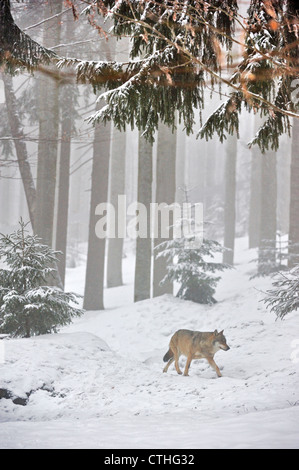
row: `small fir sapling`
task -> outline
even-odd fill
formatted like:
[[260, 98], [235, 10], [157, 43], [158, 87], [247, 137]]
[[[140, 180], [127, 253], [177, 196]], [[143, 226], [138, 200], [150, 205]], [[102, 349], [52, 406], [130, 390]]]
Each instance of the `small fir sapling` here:
[[16, 337], [29, 337], [33, 335], [38, 335], [57, 332], [58, 327], [71, 323], [73, 317], [82, 315], [83, 311], [71, 304], [78, 304], [77, 295], [73, 293], [65, 293], [59, 288], [46, 285], [50, 277], [56, 275], [57, 252], [42, 243], [38, 237], [30, 235], [26, 230], [26, 224], [21, 220], [19, 229], [10, 235], [0, 235], [0, 259], [4, 264], [4, 268], [0, 268], [0, 333], [9, 334]]
[[177, 297], [199, 303], [204, 304], [212, 304], [216, 303], [215, 294], [217, 285], [221, 278], [220, 276], [216, 276], [215, 273], [232, 267], [220, 262], [215, 262], [214, 258], [217, 253], [221, 253], [225, 250], [217, 241], [204, 239], [199, 246], [192, 247], [193, 237], [187, 239], [183, 237], [161, 243], [157, 248], [157, 257], [164, 257], [168, 260], [167, 274], [161, 282], [162, 283], [167, 281], [178, 282], [180, 287], [177, 293]]

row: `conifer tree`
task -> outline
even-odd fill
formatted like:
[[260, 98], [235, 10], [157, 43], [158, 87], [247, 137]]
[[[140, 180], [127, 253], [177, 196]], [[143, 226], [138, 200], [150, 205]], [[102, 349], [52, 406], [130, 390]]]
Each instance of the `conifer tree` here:
[[[279, 146], [279, 137], [283, 134], [291, 132], [290, 118], [298, 111], [298, 100], [292, 99], [294, 80], [297, 76], [297, 71], [299, 54], [298, 37], [298, 17], [299, 13], [298, 4], [292, 0], [265, 1], [261, 0], [251, 0], [248, 12], [247, 25], [245, 32], [245, 50], [242, 60], [238, 65], [237, 70], [231, 77], [230, 84], [239, 84], [239, 88], [232, 92], [227, 101], [221, 105], [209, 118], [198, 134], [209, 140], [216, 132], [222, 142], [228, 134], [239, 133], [239, 117], [243, 103], [246, 109], [267, 117], [266, 121], [260, 128], [249, 144], [250, 147], [257, 144], [263, 153], [267, 150], [277, 150]], [[272, 106], [268, 107], [271, 101]]]
[[161, 243], [156, 249], [156, 256], [166, 258], [167, 262], [167, 274], [161, 282], [177, 282], [180, 286], [176, 296], [182, 299], [204, 304], [212, 304], [216, 303], [215, 294], [217, 285], [222, 277], [215, 275], [216, 271], [221, 272], [232, 267], [231, 266], [214, 260], [217, 253], [223, 253], [224, 249], [217, 241], [205, 239], [198, 245], [194, 236], [183, 237]]
[[[229, 134], [238, 133], [240, 113], [244, 104], [248, 111], [257, 112], [268, 118], [251, 142], [260, 146], [262, 150], [278, 148], [280, 135], [291, 130], [289, 118], [298, 118], [298, 100], [292, 99], [293, 83], [298, 74], [298, 7], [294, 0], [251, 0], [246, 20], [238, 12], [239, 0], [196, 0], [192, 1], [178, 0], [156, 1], [138, 0], [103, 0], [91, 3], [84, 10], [91, 24], [101, 33], [107, 36], [97, 19], [99, 14], [113, 22], [112, 34], [118, 37], [127, 36], [131, 38], [130, 60], [122, 63], [113, 61], [85, 61], [78, 58], [60, 57], [41, 47], [18, 29], [11, 17], [9, 0], [0, 0], [0, 6], [6, 20], [0, 23], [0, 62], [6, 64], [8, 70], [15, 71], [22, 66], [31, 70], [48, 61], [56, 64], [59, 70], [66, 66], [74, 66], [77, 80], [82, 83], [90, 83], [96, 91], [100, 91], [107, 104], [90, 118], [92, 122], [113, 120], [118, 130], [124, 130], [128, 125], [137, 126], [151, 142], [160, 121], [174, 129], [178, 112], [178, 124], [183, 123], [187, 133], [194, 131], [195, 110], [201, 111], [204, 105], [204, 90], [207, 84], [219, 90], [224, 83], [230, 95], [227, 101], [221, 105], [202, 128], [199, 136], [208, 138], [217, 133], [222, 141]], [[243, 57], [233, 64], [232, 49], [233, 42], [244, 48]], [[243, 31], [245, 40], [239, 40], [234, 33], [236, 25]], [[78, 19], [78, 3], [68, 0], [73, 7], [74, 17]], [[230, 68], [221, 73], [225, 67], [224, 53]]]
[[83, 313], [81, 309], [75, 308], [72, 304], [78, 304], [77, 295], [72, 293], [64, 293], [60, 288], [45, 286], [47, 278], [55, 273], [53, 266], [57, 261], [57, 253], [47, 246], [42, 244], [40, 239], [27, 233], [25, 224], [21, 219], [19, 230], [9, 235], [0, 235], [0, 258], [5, 264], [5, 269], [0, 269], [0, 332], [15, 336], [28, 337], [35, 335], [57, 332], [59, 327], [71, 323], [72, 318]]

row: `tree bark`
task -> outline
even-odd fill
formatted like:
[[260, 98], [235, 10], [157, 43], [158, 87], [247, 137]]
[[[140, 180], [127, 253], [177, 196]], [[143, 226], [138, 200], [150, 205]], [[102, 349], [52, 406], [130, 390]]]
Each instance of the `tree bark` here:
[[[74, 122], [74, 95], [77, 91], [74, 85], [68, 84], [60, 88], [60, 101], [61, 123], [61, 141], [59, 161], [59, 174], [58, 191], [57, 214], [56, 245], [55, 249], [62, 253], [58, 255], [59, 262], [58, 267], [63, 287], [65, 282], [67, 246], [68, 226], [69, 204], [70, 174], [71, 144], [72, 133]], [[74, 21], [72, 17], [67, 19], [66, 41], [70, 42], [73, 35], [73, 27]]]
[[[55, 202], [56, 180], [58, 145], [59, 123], [59, 84], [57, 80], [47, 76], [39, 76], [39, 83], [40, 87], [39, 96], [39, 134], [38, 157], [37, 182], [37, 198], [36, 217], [35, 232], [42, 240], [46, 244], [51, 247], [53, 246], [54, 210]], [[51, 29], [48, 22], [44, 30], [44, 42], [47, 47], [54, 46], [60, 39], [61, 26], [58, 20], [51, 20]], [[44, 14], [46, 18], [62, 11], [62, 3], [60, 1], [45, 5], [45, 10]]]
[[277, 182], [276, 159], [276, 152], [268, 152], [262, 156], [262, 172], [261, 179], [262, 183], [261, 192], [261, 217], [260, 230], [259, 253], [259, 271], [262, 269], [265, 262], [265, 252], [267, 257], [266, 262], [275, 266], [276, 256], [275, 250], [276, 246], [277, 218]]
[[[176, 196], [176, 132], [172, 134], [172, 130], [164, 124], [160, 124], [158, 133], [157, 154], [156, 179], [156, 198], [155, 202], [159, 204], [164, 203], [169, 205], [174, 204]], [[153, 283], [153, 296], [156, 297], [167, 293], [172, 294], [173, 292], [173, 282], [168, 281], [162, 285], [160, 284], [167, 273], [167, 260], [163, 257], [156, 259], [154, 256]], [[160, 235], [154, 239], [154, 246], [157, 246], [163, 242], [168, 240], [163, 238]], [[170, 234], [169, 239], [171, 239], [173, 230], [170, 230]], [[174, 221], [170, 218], [170, 227]]]
[[[251, 169], [250, 192], [250, 199], [249, 222], [249, 226], [248, 230], [249, 234], [249, 248], [255, 248], [259, 246], [260, 238], [261, 210], [261, 170], [262, 160], [263, 156], [258, 146], [253, 146], [251, 153]], [[255, 117], [254, 126], [256, 132], [260, 122], [259, 118]]]
[[36, 206], [36, 190], [28, 158], [27, 150], [21, 121], [19, 116], [16, 98], [14, 93], [12, 77], [8, 74], [3, 73], [1, 76], [4, 83], [6, 104], [8, 117], [15, 148], [20, 172], [24, 188], [31, 224], [34, 231], [35, 224]]
[[237, 153], [237, 146], [238, 142], [236, 136], [230, 136], [227, 143], [226, 152], [225, 177], [225, 194], [224, 217], [224, 247], [230, 250], [223, 253], [223, 262], [232, 265], [234, 264], [235, 228], [236, 226], [236, 175]]
[[108, 186], [109, 170], [110, 148], [110, 139], [111, 125], [96, 124], [95, 129], [93, 151], [93, 158], [91, 182], [91, 189], [90, 212], [88, 249], [84, 299], [84, 309], [89, 310], [104, 310], [104, 283], [105, 261], [105, 238], [98, 238], [95, 231], [97, 221], [96, 212], [96, 208], [99, 204], [108, 202]]
[[135, 273], [134, 296], [134, 301], [136, 302], [151, 298], [151, 271], [152, 249], [152, 243], [150, 229], [150, 204], [152, 201], [152, 181], [153, 169], [152, 165], [153, 153], [153, 146], [148, 142], [139, 134], [139, 148], [138, 171], [138, 202], [142, 203], [147, 208], [147, 238], [142, 238], [138, 237], [136, 241], [136, 256]]
[[291, 256], [288, 264], [290, 269], [299, 263], [299, 123], [298, 119], [294, 119], [293, 127], [292, 142], [292, 149], [291, 172], [290, 195], [290, 215], [289, 238], [289, 245], [290, 243], [289, 253]]
[[115, 210], [116, 230], [116, 234], [115, 238], [110, 238], [108, 242], [107, 273], [107, 286], [108, 288], [120, 286], [123, 284], [122, 272], [123, 238], [117, 236], [118, 231], [118, 227], [117, 223], [118, 219], [118, 195], [125, 195], [125, 177], [126, 155], [126, 132], [120, 132], [114, 128], [113, 130], [113, 134], [111, 150], [110, 173], [110, 178], [109, 201], [113, 206]]
[[68, 96], [63, 96], [62, 101], [63, 103], [61, 109], [62, 117], [63, 115], [61, 130], [61, 142], [59, 164], [59, 176], [58, 193], [57, 216], [56, 244], [55, 249], [62, 253], [58, 255], [59, 261], [58, 266], [61, 280], [64, 287], [65, 281], [66, 263], [67, 241], [68, 218], [69, 204], [70, 172], [71, 142], [72, 122], [73, 99], [72, 94], [74, 91], [72, 85], [68, 85], [63, 89], [63, 93], [67, 93]]
[[186, 188], [185, 168], [186, 166], [186, 132], [181, 128], [179, 132], [178, 130], [177, 147], [176, 170], [176, 201], [180, 204], [185, 203], [185, 195], [184, 191]]

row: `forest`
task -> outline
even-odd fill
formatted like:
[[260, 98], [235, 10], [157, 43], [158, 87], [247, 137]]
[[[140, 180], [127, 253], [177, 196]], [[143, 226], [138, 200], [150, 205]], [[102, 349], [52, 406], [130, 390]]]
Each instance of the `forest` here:
[[[63, 344], [72, 351], [82, 345], [82, 364], [102, 350], [106, 360], [118, 367], [110, 348], [124, 356], [123, 334], [132, 345], [132, 353], [140, 354], [146, 367], [157, 368], [158, 353], [162, 359], [174, 330], [170, 322], [179, 327], [231, 329], [233, 346], [238, 344], [235, 327], [246, 337], [264, 335], [266, 326], [278, 341], [275, 318], [291, 322], [285, 329], [285, 345], [278, 346], [277, 355], [283, 354], [277, 392], [282, 401], [273, 403], [272, 435], [261, 444], [276, 446], [276, 412], [287, 403], [298, 404], [295, 388], [298, 372], [295, 359], [285, 387], [281, 385], [296, 336], [299, 276], [299, 37], [298, 5], [292, 0], [157, 1], [0, 0], [0, 345], [7, 344], [23, 377], [15, 337], [30, 339], [60, 331], [53, 356], [59, 365], [58, 348], [65, 332], [70, 334]], [[2, 404], [16, 395], [25, 399], [27, 410], [37, 391], [62, 402], [64, 392], [53, 379], [39, 379], [43, 369], [39, 363], [27, 388], [21, 378], [14, 390], [7, 391], [11, 379], [9, 371], [0, 378], [0, 421], [5, 422], [11, 410]], [[292, 422], [284, 446], [296, 447], [299, 428]], [[49, 419], [34, 408], [19, 417], [23, 421]], [[266, 397], [249, 403], [246, 411], [265, 410]], [[161, 400], [152, 403], [155, 417], [161, 416], [165, 379], [161, 387]], [[78, 436], [63, 442], [67, 446], [88, 445], [87, 434], [81, 442]], [[104, 385], [105, 417], [119, 413], [106, 398]], [[197, 408], [194, 381], [186, 391], [193, 396], [189, 411]], [[235, 359], [236, 370], [229, 369], [229, 374], [239, 373], [248, 382], [243, 366]], [[237, 381], [233, 386], [244, 409], [245, 395]], [[258, 345], [258, 354], [267, 356], [271, 370], [270, 339], [265, 351]], [[84, 386], [99, 379], [90, 372], [98, 366], [92, 363]], [[179, 397], [170, 399], [173, 406], [183, 402], [184, 390], [179, 384]], [[150, 375], [144, 371], [143, 387], [151, 395]], [[127, 401], [136, 414], [147, 413], [142, 406], [133, 402]], [[64, 386], [78, 399], [80, 391], [67, 381]], [[19, 343], [25, 357], [31, 355], [30, 343]], [[9, 427], [3, 446], [15, 446]], [[253, 429], [243, 440], [251, 447], [255, 446]], [[56, 411], [46, 401], [51, 421], [60, 415]], [[220, 408], [211, 410], [211, 433]], [[41, 362], [47, 355], [47, 343], [31, 343], [41, 345]], [[231, 393], [224, 378], [224, 391], [217, 385], [219, 394]], [[155, 322], [162, 322], [155, 339], [146, 340], [156, 332]], [[167, 446], [178, 445], [174, 437], [165, 440]], [[236, 394], [230, 396], [227, 406], [231, 411]], [[86, 419], [85, 412], [79, 401], [80, 419]], [[94, 334], [99, 342], [97, 348], [89, 334]], [[125, 446], [136, 445], [138, 439], [131, 439]], [[176, 224], [185, 229], [176, 236]], [[137, 374], [132, 387], [139, 388]], [[112, 445], [108, 438], [99, 446]], [[152, 433], [149, 442], [158, 445]], [[175, 218], [174, 207], [179, 209], [179, 217]], [[256, 372], [252, 363], [250, 377]], [[131, 340], [138, 333], [140, 340]]]
[[[99, 239], [94, 232], [97, 221], [96, 207], [103, 202], [111, 203], [118, 215], [117, 195], [126, 195], [127, 205], [137, 200], [148, 208], [151, 202], [171, 204], [187, 202], [203, 204], [206, 238], [221, 241], [228, 250], [223, 256], [225, 262], [233, 266], [235, 237], [249, 235], [249, 248], [259, 247], [258, 273], [277, 269], [281, 237], [290, 234], [289, 265], [296, 265], [296, 245], [299, 241], [297, 179], [298, 166], [296, 153], [297, 119], [293, 118], [291, 137], [286, 131], [280, 136], [275, 123], [260, 144], [249, 145], [266, 121], [258, 107], [248, 114], [242, 105], [235, 132], [227, 139], [216, 120], [220, 109], [233, 99], [225, 77], [219, 91], [211, 78], [199, 92], [194, 88], [194, 100], [203, 101], [197, 117], [186, 101], [189, 97], [184, 84], [182, 96], [185, 101], [177, 113], [158, 113], [161, 122], [150, 129], [151, 141], [142, 128], [128, 129], [129, 122], [115, 105], [119, 118], [94, 127], [90, 122], [103, 106], [103, 100], [97, 102], [95, 78], [87, 68], [95, 65], [98, 61], [117, 64], [129, 60], [130, 46], [125, 24], [114, 33], [111, 19], [95, 18], [95, 12], [86, 15], [84, 5], [36, 1], [25, 5], [12, 3], [16, 21], [24, 32], [56, 54], [70, 59], [61, 60], [76, 63], [77, 79], [71, 69], [61, 72], [42, 64], [35, 74], [19, 73], [14, 77], [2, 71], [1, 199], [5, 204], [1, 211], [1, 232], [10, 232], [16, 227], [20, 218], [31, 222], [32, 229], [45, 243], [60, 252], [58, 265], [61, 284], [64, 285], [66, 267], [84, 256], [86, 264], [84, 303], [86, 309], [96, 310], [104, 308], [104, 285], [115, 287], [122, 284], [122, 262], [127, 250], [136, 250], [134, 300], [141, 300], [173, 291], [172, 283], [160, 284], [167, 272], [166, 261], [156, 257], [154, 250], [164, 239], [137, 238], [137, 246], [121, 238]], [[237, 26], [225, 26], [236, 30], [232, 39], [223, 34], [205, 47], [218, 47], [218, 69], [230, 70], [231, 65], [225, 65], [225, 45], [231, 56], [228, 60], [239, 63], [245, 51], [242, 41], [245, 33], [238, 24], [243, 17], [241, 11], [236, 18]], [[288, 93], [293, 92], [295, 106], [297, 101], [295, 71]], [[174, 81], [165, 63], [163, 80]], [[276, 21], [270, 6], [266, 12], [271, 20]], [[211, 133], [219, 133], [220, 139], [207, 137]], [[250, 69], [259, 66], [251, 60]], [[79, 82], [89, 80], [93, 86]], [[269, 103], [267, 112], [274, 114]], [[274, 42], [276, 30], [272, 25]], [[297, 46], [288, 49], [293, 53]], [[188, 130], [193, 120], [192, 131]], [[76, 58], [72, 58], [75, 48]]]

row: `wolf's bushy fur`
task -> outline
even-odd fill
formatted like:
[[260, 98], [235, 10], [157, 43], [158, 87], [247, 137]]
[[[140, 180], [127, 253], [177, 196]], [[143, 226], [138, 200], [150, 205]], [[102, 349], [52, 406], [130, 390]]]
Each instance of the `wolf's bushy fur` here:
[[214, 360], [214, 355], [221, 349], [227, 351], [230, 349], [226, 342], [226, 339], [223, 333], [223, 329], [219, 334], [217, 330], [213, 332], [203, 332], [180, 329], [171, 338], [168, 352], [164, 356], [163, 361], [168, 362], [163, 371], [166, 372], [171, 364], [175, 361], [175, 367], [178, 374], [182, 374], [182, 373], [179, 367], [179, 359], [180, 355], [185, 355], [187, 358], [184, 374], [186, 376], [188, 375], [190, 364], [193, 359], [205, 358], [214, 369], [219, 377], [222, 376], [218, 367]]

